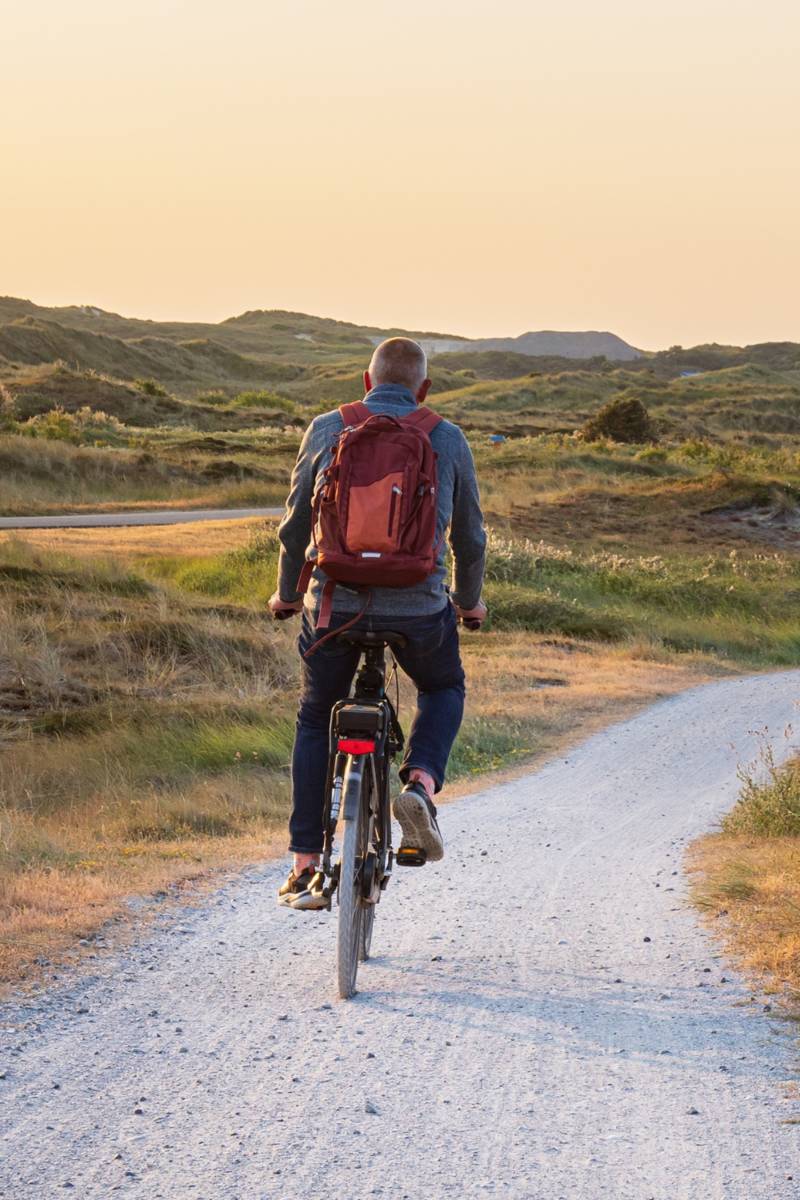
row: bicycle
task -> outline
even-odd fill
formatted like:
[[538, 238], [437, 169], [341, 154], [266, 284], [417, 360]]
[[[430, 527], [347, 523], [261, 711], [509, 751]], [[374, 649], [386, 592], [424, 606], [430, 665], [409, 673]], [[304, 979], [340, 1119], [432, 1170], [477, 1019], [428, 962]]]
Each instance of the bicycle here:
[[[400, 633], [345, 630], [334, 636], [361, 650], [352, 695], [335, 703], [332, 709], [329, 730], [329, 759], [323, 815], [323, 854], [315, 884], [321, 887], [329, 911], [336, 895], [339, 908], [336, 949], [336, 972], [339, 997], [346, 999], [355, 995], [358, 965], [370, 957], [376, 907], [391, 878], [393, 865], [420, 866], [426, 862], [425, 850], [403, 846], [395, 853], [392, 846], [390, 786], [392, 760], [405, 746], [397, 708], [386, 693], [386, 651], [405, 646], [407, 638]], [[339, 822], [343, 825], [340, 857], [334, 862], [334, 840]], [[461, 623], [470, 630], [479, 630], [482, 621], [461, 617]], [[274, 614], [279, 621], [293, 614], [279, 611]], [[393, 662], [392, 676], [396, 678], [397, 664]]]
[[[329, 765], [323, 821], [324, 839], [321, 870], [325, 880], [323, 891], [330, 902], [336, 894], [339, 910], [337, 927], [336, 966], [338, 995], [345, 1000], [355, 994], [358, 965], [370, 957], [376, 907], [396, 865], [420, 866], [426, 861], [424, 851], [404, 847], [395, 853], [392, 846], [390, 787], [392, 759], [403, 750], [404, 740], [396, 706], [386, 693], [386, 650], [404, 646], [407, 639], [398, 633], [353, 631], [340, 634], [338, 638], [362, 650], [352, 695], [336, 703], [331, 711]], [[334, 863], [334, 836], [341, 821], [341, 853]]]

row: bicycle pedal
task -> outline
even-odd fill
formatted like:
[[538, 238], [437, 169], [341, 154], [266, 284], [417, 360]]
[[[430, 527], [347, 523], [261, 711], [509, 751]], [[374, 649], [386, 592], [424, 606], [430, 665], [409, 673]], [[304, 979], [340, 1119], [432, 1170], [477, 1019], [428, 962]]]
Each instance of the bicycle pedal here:
[[401, 847], [396, 851], [395, 861], [398, 866], [404, 866], [417, 867], [425, 865], [427, 858], [427, 853], [425, 850], [409, 847]]

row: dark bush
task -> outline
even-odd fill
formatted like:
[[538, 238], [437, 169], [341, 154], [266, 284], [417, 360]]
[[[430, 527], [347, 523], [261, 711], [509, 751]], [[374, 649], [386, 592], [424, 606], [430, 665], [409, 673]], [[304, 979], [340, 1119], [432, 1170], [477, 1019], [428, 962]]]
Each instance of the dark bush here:
[[617, 398], [609, 402], [584, 424], [580, 431], [583, 440], [592, 441], [606, 439], [620, 443], [652, 443], [658, 440], [657, 435], [646, 408], [640, 400], [633, 398]]

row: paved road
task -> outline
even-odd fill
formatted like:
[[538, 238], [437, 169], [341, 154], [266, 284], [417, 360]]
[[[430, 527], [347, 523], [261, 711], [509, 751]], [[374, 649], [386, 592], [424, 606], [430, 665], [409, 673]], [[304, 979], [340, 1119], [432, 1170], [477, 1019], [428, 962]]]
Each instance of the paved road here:
[[87, 513], [44, 516], [0, 517], [0, 530], [29, 529], [109, 527], [160, 525], [166, 525], [202, 521], [215, 521], [265, 517], [279, 517], [284, 510], [279, 507], [254, 508], [210, 510], [164, 510], [100, 513]]
[[59, 991], [0, 1010], [0, 1193], [9, 1200], [52, 1200], [65, 1189], [82, 1200], [105, 1200], [117, 1194], [149, 1200], [278, 1200], [321, 1195], [354, 1200], [465, 1200], [492, 1195], [504, 1200], [797, 1200], [800, 1187], [798, 1100], [785, 1098], [797, 1068], [796, 1045], [784, 1024], [763, 1014], [687, 903], [681, 868], [684, 846], [731, 805], [737, 789], [736, 765], [755, 753], [754, 729], [767, 725], [778, 754], [787, 753], [782, 730], [796, 715], [800, 671], [712, 684], [673, 698], [594, 737], [535, 773], [441, 809], [448, 851], [444, 862], [394, 879], [377, 915], [373, 961], [361, 968], [361, 993], [347, 1004], [333, 1000], [333, 916], [287, 912], [273, 904], [281, 863], [250, 871], [192, 909], [156, 918], [134, 947], [105, 953]]

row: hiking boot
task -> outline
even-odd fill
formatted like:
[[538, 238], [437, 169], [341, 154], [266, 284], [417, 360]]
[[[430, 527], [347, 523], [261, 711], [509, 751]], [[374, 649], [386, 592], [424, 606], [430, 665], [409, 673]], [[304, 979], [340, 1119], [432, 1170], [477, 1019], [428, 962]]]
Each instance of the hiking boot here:
[[324, 875], [315, 866], [310, 866], [298, 875], [292, 869], [287, 879], [278, 891], [277, 902], [279, 906], [308, 910], [326, 908], [330, 907], [330, 900], [321, 893], [324, 883]]
[[413, 848], [424, 852], [428, 861], [437, 861], [443, 858], [444, 851], [443, 840], [436, 818], [437, 810], [422, 784], [416, 781], [412, 781], [405, 785], [399, 796], [393, 801], [393, 813], [401, 828], [402, 836], [400, 850]]

